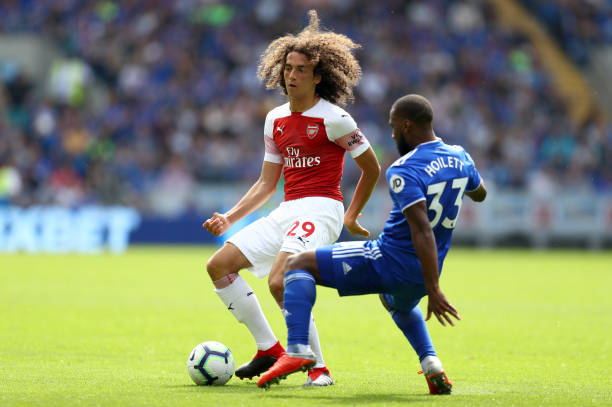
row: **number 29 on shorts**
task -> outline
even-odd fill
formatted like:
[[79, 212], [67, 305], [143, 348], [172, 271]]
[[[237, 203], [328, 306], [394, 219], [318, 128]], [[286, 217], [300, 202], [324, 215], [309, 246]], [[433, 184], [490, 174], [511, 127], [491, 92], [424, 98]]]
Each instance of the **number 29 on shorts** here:
[[[296, 236], [298, 232], [299, 233], [300, 229], [305, 233], [301, 236], [303, 237], [308, 237], [314, 233], [315, 229], [315, 227], [313, 223], [308, 221], [300, 223], [300, 221], [295, 221], [291, 226], [287, 234], [287, 236]], [[301, 224], [301, 228], [300, 227]]]

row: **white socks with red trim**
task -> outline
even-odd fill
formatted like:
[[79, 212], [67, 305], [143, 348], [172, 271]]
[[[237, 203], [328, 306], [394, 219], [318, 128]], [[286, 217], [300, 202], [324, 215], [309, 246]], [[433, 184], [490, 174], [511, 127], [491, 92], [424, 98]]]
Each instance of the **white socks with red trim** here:
[[259, 350], [266, 350], [275, 345], [278, 341], [262, 311], [261, 307], [254, 292], [243, 278], [237, 273], [233, 273], [218, 280], [213, 282], [215, 286], [215, 291], [219, 296], [225, 305], [238, 321], [246, 325], [254, 338]]

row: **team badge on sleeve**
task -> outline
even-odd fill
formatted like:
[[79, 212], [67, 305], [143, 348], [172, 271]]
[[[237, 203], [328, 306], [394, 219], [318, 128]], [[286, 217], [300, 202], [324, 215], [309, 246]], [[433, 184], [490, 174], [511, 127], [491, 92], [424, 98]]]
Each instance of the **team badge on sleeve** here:
[[393, 174], [389, 180], [389, 183], [391, 188], [394, 193], [398, 193], [402, 191], [404, 187], [405, 183], [404, 179], [400, 176], [396, 174]]

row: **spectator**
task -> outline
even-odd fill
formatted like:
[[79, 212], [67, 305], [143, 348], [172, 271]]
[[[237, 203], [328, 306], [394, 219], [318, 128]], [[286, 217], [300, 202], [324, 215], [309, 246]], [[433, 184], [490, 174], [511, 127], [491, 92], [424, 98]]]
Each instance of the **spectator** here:
[[[357, 54], [365, 74], [350, 112], [364, 128], [383, 165], [389, 165], [395, 147], [386, 132], [390, 102], [408, 91], [428, 96], [438, 114], [435, 132], [447, 142], [465, 145], [494, 189], [527, 188], [542, 184], [554, 191], [566, 178], [603, 192], [612, 190], [612, 125], [596, 115], [581, 126], [569, 124], [564, 106], [526, 38], [497, 26], [487, 2], [438, 0], [372, 2], [367, 0], [319, 1], [232, 0], [216, 3], [193, 1], [83, 1], [38, 2], [15, 0], [0, 4], [0, 34], [38, 33], [63, 50], [67, 58], [49, 70], [47, 95], [42, 84], [32, 82], [18, 65], [5, 62], [0, 68], [0, 167], [12, 168], [22, 186], [6, 200], [17, 204], [61, 203], [69, 206], [77, 203], [130, 204], [144, 211], [174, 214], [193, 206], [197, 183], [250, 181], [261, 163], [261, 129], [266, 110], [279, 103], [256, 82], [254, 62], [270, 39], [301, 26], [309, 7], [317, 6], [327, 26], [346, 33], [364, 46]], [[566, 48], [572, 56], [594, 41], [612, 40], [612, 8], [604, 1], [534, 1], [533, 5], [562, 37], [577, 39]], [[343, 183], [355, 183], [360, 170], [348, 162]], [[177, 199], [174, 206], [162, 200], [158, 187]], [[11, 164], [8, 157], [19, 157]]]

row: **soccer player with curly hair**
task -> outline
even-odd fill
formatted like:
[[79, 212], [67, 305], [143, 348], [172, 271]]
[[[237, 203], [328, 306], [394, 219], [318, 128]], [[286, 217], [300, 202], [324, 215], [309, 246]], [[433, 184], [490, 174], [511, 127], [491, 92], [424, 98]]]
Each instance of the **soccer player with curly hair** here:
[[[361, 67], [351, 52], [359, 46], [346, 36], [320, 29], [316, 11], [309, 10], [309, 26], [297, 35], [287, 35], [274, 40], [263, 53], [257, 73], [268, 89], [280, 88], [288, 98], [288, 102], [271, 110], [267, 115], [264, 128], [265, 153], [260, 177], [236, 205], [224, 214], [214, 213], [202, 226], [214, 235], [220, 236], [235, 222], [259, 208], [273, 195], [282, 173], [285, 180], [285, 200], [271, 213], [249, 225], [230, 238], [207, 262], [207, 271], [214, 284], [216, 293], [239, 322], [244, 323], [254, 337], [258, 349], [254, 359], [236, 369], [236, 377], [251, 378], [264, 372], [285, 353], [264, 315], [256, 296], [248, 284], [238, 273], [245, 267], [259, 278], [268, 277], [270, 291], [283, 310], [283, 276], [286, 259], [291, 255], [333, 243], [339, 237], [343, 225], [353, 234], [369, 237], [369, 232], [359, 224], [358, 219], [378, 180], [380, 167], [373, 150], [351, 116], [339, 106], [353, 99], [353, 90], [361, 76]], [[334, 384], [323, 360], [316, 327], [310, 314], [308, 340], [316, 358], [305, 385], [324, 386]], [[345, 213], [340, 186], [346, 150], [362, 171], [351, 202]]]

